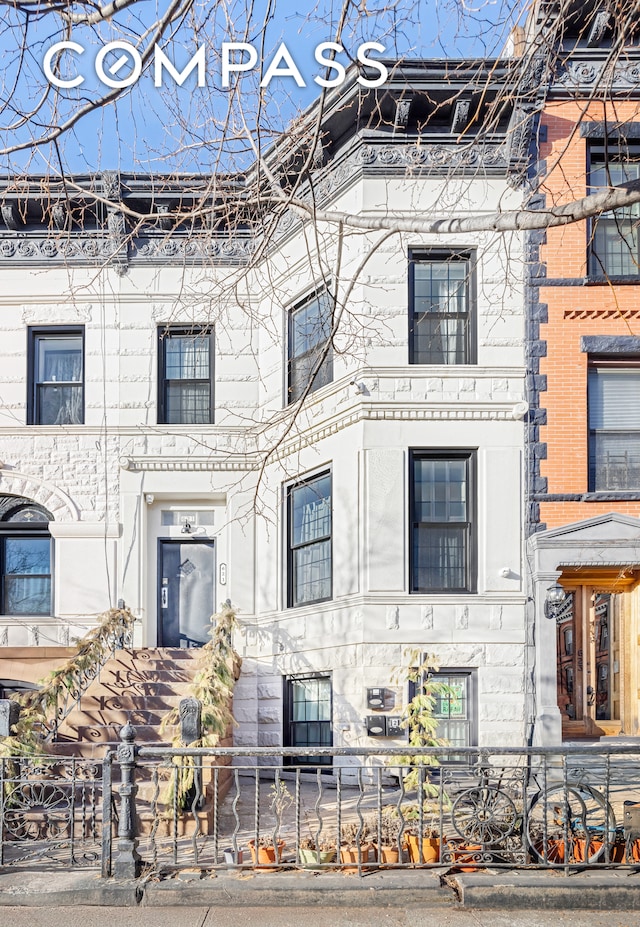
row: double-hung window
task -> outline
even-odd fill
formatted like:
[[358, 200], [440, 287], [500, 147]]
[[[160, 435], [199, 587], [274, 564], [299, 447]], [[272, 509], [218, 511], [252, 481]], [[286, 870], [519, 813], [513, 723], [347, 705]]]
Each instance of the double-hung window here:
[[[332, 690], [331, 677], [327, 675], [309, 674], [285, 678], [285, 712], [284, 746], [305, 748], [322, 747], [329, 747], [333, 746], [332, 721]], [[330, 766], [333, 762], [331, 756], [317, 757], [304, 755], [285, 758], [285, 765], [297, 765]]]
[[288, 607], [300, 606], [332, 599], [332, 480], [331, 473], [326, 472], [287, 488], [288, 533]]
[[410, 591], [414, 593], [475, 592], [475, 543], [473, 491], [474, 454], [470, 452], [446, 452], [438, 453], [414, 451], [411, 456], [411, 536], [410, 541], [411, 561]]
[[289, 315], [288, 362], [288, 403], [294, 402], [307, 392], [312, 392], [331, 382], [333, 378], [333, 360], [331, 338], [333, 319], [333, 303], [329, 294], [324, 289], [294, 308]]
[[0, 593], [2, 614], [21, 616], [47, 616], [51, 614], [51, 539], [48, 529], [48, 522], [52, 517], [43, 508], [20, 497], [0, 496]]
[[75, 425], [84, 423], [84, 328], [29, 328], [29, 387], [27, 406], [27, 424], [40, 425]]
[[213, 382], [213, 336], [211, 332], [203, 328], [162, 327], [158, 330], [159, 342], [159, 405], [158, 420], [160, 424], [196, 425], [214, 423]]
[[588, 384], [589, 453], [589, 491], [640, 491], [640, 358], [589, 357]]
[[472, 258], [471, 253], [457, 252], [411, 252], [409, 267], [409, 362], [413, 364], [454, 365], [475, 363], [475, 350], [472, 337], [471, 303], [473, 292], [471, 276]]
[[[589, 273], [593, 276], [637, 276], [640, 271], [640, 204], [635, 204], [631, 206], [604, 213], [592, 221], [590, 232], [589, 263]], [[595, 193], [631, 181], [640, 179], [640, 145], [611, 141], [606, 144], [591, 144], [589, 151], [590, 161], [589, 180], [590, 192]]]

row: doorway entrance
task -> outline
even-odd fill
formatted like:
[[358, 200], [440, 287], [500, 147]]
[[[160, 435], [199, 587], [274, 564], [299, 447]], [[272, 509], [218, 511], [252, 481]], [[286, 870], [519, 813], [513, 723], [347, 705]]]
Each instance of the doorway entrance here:
[[559, 581], [568, 594], [556, 614], [557, 698], [562, 721], [562, 739], [601, 737], [620, 734], [635, 735], [638, 722], [638, 703], [632, 696], [633, 681], [636, 677], [631, 654], [635, 652], [632, 630], [635, 626], [632, 591], [639, 580], [633, 568], [585, 568], [563, 569]]
[[158, 645], [164, 647], [199, 647], [207, 643], [211, 617], [215, 610], [215, 550], [213, 541], [206, 542], [191, 540], [159, 540], [158, 602]]

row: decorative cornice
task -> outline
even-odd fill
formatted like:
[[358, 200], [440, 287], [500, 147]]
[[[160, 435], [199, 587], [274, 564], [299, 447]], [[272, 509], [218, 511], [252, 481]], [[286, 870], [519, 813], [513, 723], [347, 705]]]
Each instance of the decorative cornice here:
[[152, 471], [187, 472], [249, 472], [259, 468], [260, 462], [257, 455], [250, 457], [246, 455], [239, 455], [233, 459], [227, 458], [216, 458], [211, 455], [206, 457], [182, 456], [173, 458], [167, 454], [160, 457], [156, 456], [144, 456], [132, 454], [133, 455], [119, 457], [119, 465], [121, 469], [130, 472]]

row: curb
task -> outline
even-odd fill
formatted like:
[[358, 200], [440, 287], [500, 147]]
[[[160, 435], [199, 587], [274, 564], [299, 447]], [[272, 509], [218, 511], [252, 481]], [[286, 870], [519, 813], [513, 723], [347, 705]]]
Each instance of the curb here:
[[333, 907], [397, 906], [411, 904], [427, 905], [431, 907], [452, 907], [457, 903], [452, 890], [441, 884], [441, 871], [435, 870], [424, 871], [373, 873], [362, 877], [310, 872], [281, 873], [217, 873], [200, 878], [196, 876], [187, 882], [177, 879], [145, 883], [142, 905], [151, 907], [170, 906], [245, 906], [249, 907], [274, 906], [285, 907], [329, 904]]
[[0, 875], [0, 906], [28, 906], [32, 907], [85, 906], [133, 907], [139, 905], [142, 895], [141, 887], [137, 881], [114, 882], [110, 880], [102, 880], [97, 873], [75, 872], [49, 872], [38, 873], [25, 872]]
[[633, 870], [578, 871], [566, 876], [561, 872], [542, 873], [538, 871], [491, 872], [468, 874], [452, 874], [445, 879], [458, 897], [460, 907], [464, 909], [541, 910], [614, 910], [627, 911], [640, 910], [640, 873]]

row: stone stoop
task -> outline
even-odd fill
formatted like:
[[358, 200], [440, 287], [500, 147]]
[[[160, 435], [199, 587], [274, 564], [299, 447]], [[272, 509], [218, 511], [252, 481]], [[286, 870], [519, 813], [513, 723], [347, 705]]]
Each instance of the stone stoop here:
[[[160, 731], [160, 724], [165, 714], [190, 694], [189, 687], [198, 669], [198, 649], [155, 648], [116, 651], [83, 695], [79, 704], [68, 716], [60, 727], [56, 741], [48, 749], [55, 755], [101, 760], [108, 749], [115, 751], [120, 741], [120, 730], [129, 720], [136, 730], [137, 745], [167, 747], [170, 743]], [[151, 805], [154, 798], [158, 803], [159, 819], [156, 823], [158, 836], [172, 836], [176, 826], [178, 836], [192, 835], [195, 827], [193, 814], [181, 815], [176, 824], [171, 820], [171, 808], [165, 808], [163, 800], [171, 773], [169, 769], [161, 776], [159, 797], [152, 779], [152, 771], [142, 762], [136, 771], [138, 832], [142, 835], [149, 834], [154, 826]], [[205, 767], [203, 771], [204, 807], [198, 814], [200, 834], [208, 834], [212, 826], [212, 804], [213, 772]], [[229, 786], [230, 773], [219, 774], [219, 795], [226, 793]], [[117, 799], [118, 774], [116, 766], [114, 778], [114, 795]], [[232, 744], [231, 731], [221, 743], [225, 746]], [[220, 765], [228, 765], [225, 760]]]

